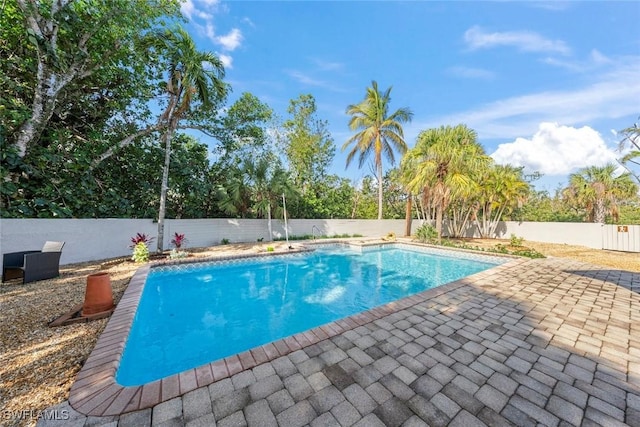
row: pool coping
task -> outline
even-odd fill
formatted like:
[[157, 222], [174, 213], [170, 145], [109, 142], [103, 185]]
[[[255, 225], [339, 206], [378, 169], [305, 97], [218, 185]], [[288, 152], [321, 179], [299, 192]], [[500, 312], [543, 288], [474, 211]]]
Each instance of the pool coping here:
[[[69, 393], [69, 403], [79, 413], [94, 416], [111, 416], [152, 407], [158, 404], [229, 377], [245, 370], [273, 360], [382, 318], [393, 313], [470, 284], [477, 280], [500, 272], [527, 260], [522, 258], [503, 257], [499, 254], [488, 256], [511, 259], [505, 263], [443, 285], [293, 335], [234, 355], [230, 356], [139, 386], [123, 386], [117, 383], [115, 377], [149, 272], [154, 267], [192, 263], [278, 256], [311, 251], [307, 246], [289, 252], [275, 253], [243, 254], [217, 257], [161, 261], [143, 266], [135, 272], [115, 311], [79, 373]], [[397, 244], [430, 247], [406, 242], [389, 242], [370, 244], [364, 242], [358, 246]], [[336, 244], [341, 242], [319, 242], [308, 246]], [[461, 251], [436, 248], [440, 250], [456, 253]], [[347, 245], [354, 245], [354, 242], [343, 242]]]

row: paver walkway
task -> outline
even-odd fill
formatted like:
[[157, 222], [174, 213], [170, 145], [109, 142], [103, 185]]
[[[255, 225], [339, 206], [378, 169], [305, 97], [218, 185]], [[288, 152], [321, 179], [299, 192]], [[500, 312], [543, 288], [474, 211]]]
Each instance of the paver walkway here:
[[433, 298], [266, 363], [146, 409], [113, 417], [87, 417], [74, 411], [67, 402], [51, 409], [69, 411], [70, 419], [62, 421], [41, 420], [39, 425], [90, 426], [287, 426], [497, 426], [506, 425], [529, 426], [640, 426], [640, 275], [561, 259], [526, 260], [509, 269], [465, 279]]

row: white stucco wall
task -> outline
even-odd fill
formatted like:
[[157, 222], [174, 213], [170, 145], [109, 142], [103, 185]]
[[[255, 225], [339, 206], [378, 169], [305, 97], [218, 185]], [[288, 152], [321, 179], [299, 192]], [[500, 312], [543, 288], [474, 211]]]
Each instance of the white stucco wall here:
[[[137, 233], [143, 233], [153, 237], [157, 237], [157, 224], [150, 219], [0, 219], [0, 252], [5, 253], [24, 250], [39, 250], [46, 240], [66, 242], [61, 257], [61, 264], [65, 264], [131, 255], [130, 240]], [[261, 237], [265, 242], [269, 240], [267, 220], [250, 219], [204, 219], [180, 220], [168, 219], [165, 224], [164, 249], [170, 248], [170, 242], [175, 232], [184, 233], [187, 239], [186, 247], [204, 247], [220, 244], [222, 239], [227, 239], [231, 242], [254, 242]], [[320, 234], [324, 235], [345, 234], [360, 234], [366, 237], [381, 237], [392, 231], [399, 236], [404, 235], [405, 220], [290, 220], [288, 223], [289, 235]], [[284, 222], [280, 220], [272, 220], [272, 233], [274, 238], [285, 237]], [[421, 224], [417, 221], [413, 221], [414, 229]], [[149, 246], [153, 250], [157, 246], [155, 241]]]
[[511, 234], [522, 237], [526, 240], [553, 243], [564, 243], [574, 245], [579, 245], [598, 249], [602, 249], [602, 224], [594, 223], [575, 223], [543, 222], [519, 222], [507, 221], [499, 225], [497, 236], [499, 238], [510, 238]]
[[[0, 252], [4, 253], [22, 250], [40, 249], [46, 240], [66, 241], [60, 262], [64, 264], [124, 256], [131, 254], [130, 238], [139, 232], [156, 237], [158, 224], [149, 219], [0, 219]], [[187, 236], [187, 247], [202, 247], [220, 244], [222, 239], [227, 239], [231, 242], [254, 242], [260, 238], [269, 241], [267, 221], [251, 219], [213, 219], [166, 220], [164, 248], [168, 249], [174, 232], [183, 233]], [[601, 249], [603, 244], [603, 229], [601, 224], [575, 223], [503, 222], [498, 228], [497, 238], [509, 238], [512, 233], [529, 241], [572, 244]], [[289, 235], [314, 235], [357, 234], [367, 237], [381, 237], [391, 232], [404, 236], [405, 220], [357, 220], [343, 219], [321, 220], [292, 219], [288, 221]], [[283, 220], [272, 220], [272, 233], [275, 238], [285, 236]], [[413, 220], [413, 232], [422, 224], [419, 220]], [[155, 250], [155, 241], [150, 247]]]
[[64, 241], [65, 245], [62, 252], [61, 264], [116, 257], [131, 254], [130, 239], [137, 233], [144, 233], [150, 236], [156, 236], [158, 225], [149, 219], [0, 219], [0, 252], [5, 253], [24, 250], [37, 250], [41, 249], [45, 241]]

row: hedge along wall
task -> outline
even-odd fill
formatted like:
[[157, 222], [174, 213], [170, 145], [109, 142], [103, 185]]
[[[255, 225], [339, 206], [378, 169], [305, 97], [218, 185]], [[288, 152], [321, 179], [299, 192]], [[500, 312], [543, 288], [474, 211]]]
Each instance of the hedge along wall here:
[[[96, 260], [131, 255], [130, 240], [136, 233], [144, 233], [150, 236], [157, 236], [157, 224], [150, 219], [0, 219], [0, 252], [4, 253], [22, 250], [40, 249], [46, 240], [66, 241], [60, 263], [64, 264]], [[261, 238], [266, 242], [269, 238], [267, 221], [254, 219], [198, 219], [184, 220], [168, 219], [165, 226], [164, 248], [169, 249], [172, 236], [176, 232], [185, 234], [188, 240], [186, 247], [205, 247], [220, 244], [223, 238], [233, 242], [255, 242]], [[508, 238], [512, 233], [526, 240], [579, 245], [602, 249], [602, 225], [589, 223], [566, 223], [504, 222], [499, 225], [496, 238]], [[288, 221], [289, 235], [312, 235], [358, 234], [366, 237], [381, 237], [390, 232], [403, 237], [405, 229], [405, 220], [293, 219]], [[283, 220], [272, 220], [272, 234], [274, 238], [284, 238], [285, 232]], [[420, 221], [413, 220], [412, 233], [421, 225]], [[470, 229], [469, 236], [476, 234], [475, 229]], [[155, 251], [155, 240], [150, 248]]]

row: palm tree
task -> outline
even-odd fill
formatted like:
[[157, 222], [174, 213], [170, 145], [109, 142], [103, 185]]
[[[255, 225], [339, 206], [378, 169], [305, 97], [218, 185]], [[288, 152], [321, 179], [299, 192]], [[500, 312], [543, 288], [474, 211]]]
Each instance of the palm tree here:
[[[637, 123], [632, 126], [621, 131], [626, 137], [620, 142], [619, 149], [621, 150], [625, 149], [628, 144], [630, 148], [630, 151], [618, 161], [627, 171], [631, 173], [638, 183], [640, 183], [640, 175], [632, 169], [637, 168], [640, 164], [640, 128]], [[630, 164], [632, 162], [633, 168]]]
[[401, 123], [409, 122], [414, 114], [407, 108], [400, 108], [390, 115], [388, 113], [389, 108], [391, 87], [381, 94], [376, 81], [372, 81], [372, 88], [367, 88], [367, 92], [363, 101], [358, 104], [348, 106], [346, 112], [351, 118], [349, 122], [349, 128], [357, 133], [342, 145], [343, 151], [353, 143], [353, 147], [347, 157], [346, 164], [347, 168], [355, 156], [359, 153], [359, 169], [363, 166], [367, 158], [373, 153], [378, 183], [378, 219], [382, 219], [383, 187], [383, 175], [382, 154], [384, 153], [391, 164], [395, 163], [394, 149], [403, 154], [407, 151], [407, 146], [405, 142]]
[[638, 186], [632, 181], [630, 173], [624, 173], [616, 177], [615, 173], [617, 168], [616, 164], [610, 163], [602, 167], [594, 166], [584, 168], [569, 176], [569, 185], [563, 192], [564, 197], [577, 206], [585, 209], [587, 222], [604, 223], [608, 214], [618, 218], [618, 203], [623, 200], [634, 197], [638, 191]]
[[168, 30], [156, 35], [153, 42], [158, 48], [165, 52], [168, 63], [168, 78], [165, 88], [168, 97], [167, 104], [164, 111], [160, 117], [159, 122], [163, 129], [162, 139], [165, 149], [165, 161], [164, 161], [158, 222], [157, 252], [163, 252], [164, 221], [166, 213], [166, 201], [168, 186], [168, 177], [171, 158], [171, 142], [180, 122], [191, 109], [194, 101], [198, 101], [203, 110], [210, 110], [217, 100], [221, 99], [226, 95], [227, 87], [222, 81], [224, 74], [224, 68], [219, 58], [211, 52], [202, 52], [198, 51], [192, 38], [183, 28], [179, 27], [172, 31]]
[[480, 215], [476, 215], [476, 221], [481, 237], [490, 237], [494, 234], [498, 224], [501, 219], [503, 214], [508, 213], [523, 203], [527, 198], [530, 188], [522, 176], [522, 169], [508, 165], [492, 165], [492, 167], [488, 168], [479, 180], [479, 190], [478, 194]]
[[422, 192], [426, 187], [429, 191], [431, 203], [436, 206], [436, 228], [439, 242], [442, 236], [443, 215], [451, 201], [457, 196], [467, 193], [467, 189], [474, 184], [473, 177], [476, 172], [489, 164], [490, 159], [485, 153], [481, 145], [476, 142], [477, 136], [476, 132], [465, 125], [461, 124], [454, 127], [448, 126], [443, 126], [437, 129], [429, 129], [420, 133], [417, 139], [416, 146], [407, 153], [404, 169], [409, 188], [416, 192]]
[[268, 157], [263, 157], [256, 161], [247, 160], [244, 165], [243, 170], [251, 184], [252, 203], [252, 207], [255, 211], [257, 217], [266, 218], [268, 222], [269, 241], [273, 240], [272, 227], [271, 220], [273, 215], [278, 216], [283, 214], [280, 203], [283, 193], [288, 198], [295, 198], [297, 193], [288, 172]]
[[226, 214], [237, 216], [241, 218], [247, 218], [250, 207], [250, 197], [251, 189], [249, 179], [241, 167], [234, 165], [224, 171], [224, 182], [217, 185], [216, 194], [218, 201], [218, 207]]

